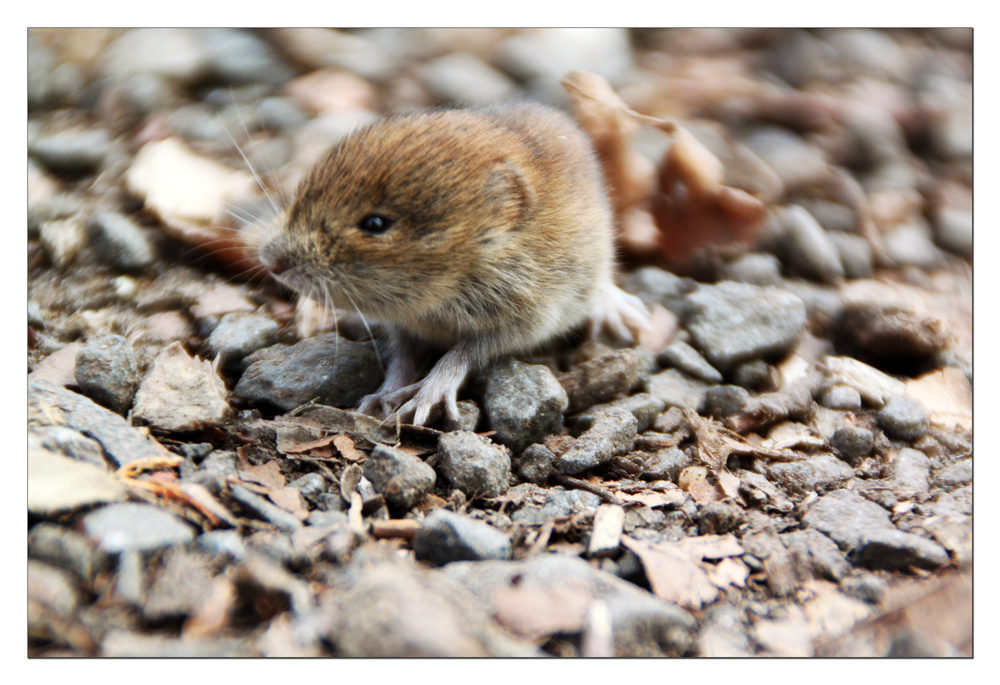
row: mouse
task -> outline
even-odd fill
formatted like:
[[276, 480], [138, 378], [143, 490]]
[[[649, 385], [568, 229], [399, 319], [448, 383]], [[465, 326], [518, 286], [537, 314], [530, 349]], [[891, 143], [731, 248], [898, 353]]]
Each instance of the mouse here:
[[[438, 110], [390, 114], [358, 129], [327, 150], [300, 182], [291, 201], [259, 245], [259, 260], [278, 281], [296, 291], [358, 315], [381, 330], [387, 355], [385, 382], [359, 404], [360, 413], [425, 425], [436, 406], [458, 421], [457, 396], [471, 372], [505, 356], [528, 352], [589, 322], [592, 335], [603, 329], [627, 343], [650, 322], [643, 302], [615, 286], [615, 223], [599, 164], [588, 137], [562, 112], [542, 105], [518, 103], [479, 109]], [[418, 376], [419, 362], [435, 350], [444, 352], [423, 379]]]

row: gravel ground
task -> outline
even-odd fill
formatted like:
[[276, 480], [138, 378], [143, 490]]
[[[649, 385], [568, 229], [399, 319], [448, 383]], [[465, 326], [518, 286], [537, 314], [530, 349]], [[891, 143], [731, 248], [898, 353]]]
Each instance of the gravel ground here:
[[[28, 653], [32, 656], [959, 656], [972, 654], [972, 35], [970, 30], [614, 30], [41, 29], [29, 31], [28, 76]], [[251, 164], [280, 203], [326, 147], [379, 113], [410, 107], [476, 105], [512, 98], [536, 99], [572, 111], [598, 146], [621, 230], [622, 285], [651, 307], [654, 326], [632, 349], [578, 336], [528, 357], [499, 361], [470, 381], [460, 398], [461, 420], [421, 427], [384, 424], [350, 411], [382, 379], [378, 350], [361, 325], [263, 280], [249, 243], [275, 211], [246, 166]]]

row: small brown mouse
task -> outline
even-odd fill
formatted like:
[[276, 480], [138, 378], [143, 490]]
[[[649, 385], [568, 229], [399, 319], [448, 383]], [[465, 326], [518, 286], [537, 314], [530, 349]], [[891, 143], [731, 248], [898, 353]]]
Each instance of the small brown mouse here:
[[[276, 229], [260, 246], [260, 260], [283, 284], [379, 323], [388, 336], [390, 358], [383, 386], [361, 402], [361, 412], [399, 415], [421, 426], [439, 403], [451, 418], [457, 418], [457, 394], [471, 370], [502, 356], [529, 350], [591, 319], [594, 332], [604, 325], [623, 340], [632, 340], [631, 329], [648, 327], [648, 315], [641, 302], [613, 285], [613, 221], [599, 166], [587, 137], [565, 115], [545, 106], [521, 104], [478, 110], [454, 110], [389, 116], [362, 128], [332, 147], [303, 179]], [[447, 350], [424, 379], [417, 380], [417, 359], [431, 347]]]

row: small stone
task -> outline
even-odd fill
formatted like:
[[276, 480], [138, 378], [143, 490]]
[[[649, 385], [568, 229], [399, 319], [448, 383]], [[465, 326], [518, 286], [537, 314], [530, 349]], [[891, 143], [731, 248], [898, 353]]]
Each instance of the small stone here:
[[34, 141], [28, 148], [28, 154], [37, 157], [53, 172], [74, 174], [95, 173], [101, 166], [111, 149], [111, 137], [107, 131], [100, 129], [85, 131], [65, 131], [42, 137]]
[[691, 334], [694, 346], [701, 351], [713, 366], [724, 372], [742, 362], [754, 359], [780, 358], [789, 350], [803, 331], [806, 320], [806, 310], [801, 298], [781, 289], [726, 282], [711, 286], [705, 286], [687, 296], [684, 326]]
[[489, 524], [440, 508], [433, 511], [425, 520], [413, 539], [412, 547], [416, 558], [430, 563], [436, 566], [442, 566], [455, 561], [478, 561], [492, 559], [504, 560], [511, 558], [512, 550], [510, 538]]
[[271, 319], [264, 316], [237, 312], [225, 314], [208, 338], [208, 348], [225, 367], [238, 363], [245, 357], [260, 349], [272, 346], [278, 342], [279, 325]]
[[87, 223], [88, 235], [91, 244], [105, 262], [123, 271], [133, 273], [148, 269], [156, 260], [155, 248], [147, 230], [142, 228], [129, 217], [115, 213], [103, 213], [93, 216]]
[[286, 134], [293, 133], [306, 122], [308, 118], [295, 100], [290, 97], [271, 97], [260, 100], [257, 104], [259, 123], [266, 129], [272, 129]]
[[943, 256], [942, 251], [933, 243], [933, 234], [930, 226], [922, 218], [912, 220], [892, 230], [883, 232], [882, 237], [883, 247], [886, 255], [895, 266], [914, 266], [927, 269], [936, 267], [942, 262]]
[[700, 535], [719, 534], [726, 534], [737, 530], [746, 520], [746, 515], [743, 509], [735, 504], [727, 502], [706, 502], [699, 505], [697, 514], [698, 530]]
[[638, 423], [637, 430], [638, 434], [650, 428], [658, 415], [665, 409], [665, 404], [662, 400], [647, 393], [641, 393], [603, 404], [595, 405], [575, 418], [576, 430], [586, 430], [591, 426], [596, 413], [608, 408], [619, 408], [630, 412], [636, 419]]
[[247, 548], [240, 533], [232, 530], [216, 530], [201, 534], [196, 539], [196, 545], [200, 548], [213, 555], [227, 555], [234, 560], [241, 560], [247, 555]]
[[425, 62], [417, 68], [417, 74], [424, 86], [439, 100], [467, 105], [487, 105], [509, 98], [517, 91], [516, 86], [506, 75], [498, 71], [474, 55], [462, 52], [454, 52]]
[[189, 542], [195, 538], [192, 527], [175, 515], [156, 506], [127, 502], [108, 506], [87, 514], [82, 520], [82, 528], [88, 537], [97, 542], [102, 550], [112, 553], [148, 551]]
[[[42, 636], [51, 631], [51, 627], [45, 625], [55, 620], [62, 621], [73, 621], [76, 611], [84, 598], [71, 575], [64, 570], [36, 560], [29, 559], [27, 565], [27, 591], [29, 636], [36, 632]], [[38, 611], [39, 607], [44, 607], [44, 611]]]
[[657, 353], [656, 360], [663, 366], [675, 367], [694, 377], [710, 383], [721, 383], [723, 379], [722, 374], [704, 359], [698, 351], [683, 341], [676, 341]]
[[822, 394], [819, 399], [821, 405], [830, 409], [840, 410], [855, 411], [860, 409], [862, 405], [862, 398], [859, 392], [855, 388], [845, 385], [838, 384], [827, 388]]
[[874, 569], [901, 570], [911, 566], [929, 569], [934, 569], [950, 563], [950, 556], [940, 544], [917, 535], [900, 531], [893, 528], [880, 528], [863, 532], [855, 548], [855, 559], [857, 564]]
[[635, 350], [630, 348], [616, 351], [579, 364], [569, 371], [559, 376], [559, 381], [565, 390], [569, 401], [568, 411], [572, 413], [612, 399], [618, 395], [630, 392], [639, 382], [644, 364], [640, 354]]
[[56, 266], [63, 267], [71, 265], [77, 258], [86, 242], [85, 228], [82, 222], [76, 218], [47, 221], [41, 224], [39, 231], [39, 238], [49, 257]]
[[733, 382], [738, 385], [751, 390], [760, 391], [772, 390], [776, 387], [775, 376], [770, 365], [759, 359], [741, 363], [731, 371]]
[[556, 456], [542, 444], [536, 443], [527, 448], [514, 460], [513, 465], [517, 474], [525, 480], [542, 486], [546, 485], [548, 478], [554, 467]]
[[113, 564], [110, 556], [98, 550], [91, 540], [81, 533], [57, 524], [40, 523], [31, 527], [28, 534], [28, 554], [30, 559], [37, 559], [70, 571], [87, 587], [91, 585], [99, 573], [110, 571]]
[[831, 445], [837, 450], [841, 458], [849, 463], [853, 464], [862, 458], [871, 455], [874, 445], [874, 434], [870, 430], [857, 426], [845, 426], [835, 431], [830, 441]]
[[451, 484], [463, 492], [469, 499], [497, 497], [507, 491], [510, 485], [511, 471], [511, 461], [509, 452], [502, 447], [493, 444], [487, 439], [473, 433], [463, 432], [444, 433], [439, 439], [440, 469]]
[[63, 426], [34, 426], [29, 430], [28, 439], [28, 448], [45, 450], [63, 455], [77, 461], [84, 462], [106, 469], [108, 465], [105, 461], [100, 443], [83, 435], [79, 431]]
[[773, 255], [765, 253], [747, 253], [722, 267], [719, 274], [721, 280], [726, 280], [762, 286], [777, 285], [781, 283], [781, 262]]
[[904, 396], [895, 396], [876, 414], [876, 419], [879, 425], [892, 438], [911, 442], [918, 439], [927, 433], [930, 423], [930, 415], [923, 403], [918, 400]]
[[143, 616], [150, 621], [160, 621], [195, 614], [210, 596], [212, 579], [215, 575], [212, 561], [206, 554], [195, 552], [193, 553], [174, 546], [165, 552], [161, 568], [155, 577], [146, 595], [142, 608]]
[[711, 387], [703, 381], [691, 378], [679, 370], [675, 369], [668, 369], [650, 377], [645, 383], [645, 392], [664, 402], [666, 408], [674, 407], [696, 411], [702, 406], [706, 393]]
[[383, 375], [379, 368], [376, 354], [370, 346], [345, 340], [334, 333], [309, 338], [279, 351], [265, 360], [255, 361], [247, 368], [233, 392], [234, 396], [252, 406], [276, 406], [285, 413], [314, 400], [320, 404], [337, 407], [352, 407], [365, 396], [376, 391], [381, 383]]
[[821, 150], [816, 146], [806, 142], [803, 138], [785, 128], [773, 127], [762, 127], [740, 141], [772, 168], [789, 191], [815, 184], [821, 184], [829, 172], [829, 166]]
[[804, 494], [811, 492], [824, 493], [841, 487], [854, 476], [854, 470], [838, 458], [826, 454], [822, 454], [800, 461], [771, 464], [765, 467], [766, 474], [771, 479], [780, 483], [792, 492]]
[[592, 426], [576, 440], [570, 450], [560, 456], [555, 466], [564, 474], [574, 475], [607, 462], [613, 457], [627, 453], [632, 449], [635, 439], [638, 422], [634, 416], [626, 410], [618, 408], [609, 408], [595, 414]]
[[586, 491], [578, 490], [567, 491], [559, 489], [549, 491], [542, 506], [532, 505], [525, 505], [510, 517], [514, 523], [530, 526], [541, 525], [557, 517], [569, 517], [575, 514], [596, 510], [602, 501], [598, 495]]
[[197, 35], [201, 39], [206, 55], [208, 69], [216, 79], [223, 83], [258, 83], [281, 84], [291, 79], [295, 75], [290, 66], [284, 62], [269, 42], [244, 29], [224, 28], [201, 28]]
[[685, 296], [697, 288], [697, 284], [693, 279], [679, 277], [658, 267], [646, 266], [635, 270], [626, 277], [624, 283], [624, 289], [628, 292], [637, 296], [649, 307], [657, 303], [679, 316], [683, 310]]
[[110, 334], [90, 339], [76, 356], [75, 377], [81, 392], [102, 405], [123, 416], [131, 407], [139, 386], [139, 375], [134, 351], [127, 339], [119, 335]]
[[837, 490], [819, 498], [805, 514], [802, 518], [802, 523], [827, 535], [843, 549], [849, 551], [857, 547], [865, 532], [882, 529], [895, 530], [887, 512], [881, 507], [848, 490]]
[[872, 574], [866, 573], [859, 576], [852, 576], [843, 578], [840, 583], [840, 589], [846, 594], [870, 604], [877, 605], [881, 603], [888, 591], [888, 586], [885, 581]]
[[973, 476], [972, 459], [965, 459], [937, 472], [934, 477], [935, 484], [948, 488], [966, 484], [971, 482]]
[[798, 565], [807, 564], [810, 574], [815, 577], [838, 581], [851, 571], [851, 566], [834, 541], [816, 529], [809, 528], [779, 535], [780, 539], [788, 550], [789, 554]]
[[866, 239], [861, 236], [842, 232], [827, 232], [826, 237], [836, 249], [843, 265], [844, 274], [848, 279], [867, 278], [874, 273], [874, 258], [871, 245]]
[[193, 83], [205, 76], [208, 70], [208, 56], [206, 48], [197, 30], [185, 28], [139, 28], [125, 32], [106, 48], [102, 57], [102, 71], [108, 76], [120, 78], [136, 74], [149, 74], [174, 80], [183, 83]]
[[643, 480], [663, 480], [676, 482], [682, 470], [691, 465], [691, 458], [688, 454], [676, 447], [659, 450], [649, 455], [644, 461], [642, 476]]
[[232, 411], [225, 399], [226, 395], [225, 385], [208, 361], [200, 361], [189, 356], [180, 344], [175, 342], [158, 355], [136, 394], [133, 412], [135, 417], [162, 430], [177, 432], [193, 431], [208, 425], [218, 424], [232, 416]]
[[518, 453], [531, 444], [539, 442], [546, 436], [560, 429], [563, 415], [569, 404], [566, 392], [549, 369], [541, 365], [530, 365], [512, 359], [496, 362], [483, 378], [484, 396], [484, 408], [490, 428], [496, 432], [494, 439], [510, 448], [514, 453]]
[[792, 205], [782, 213], [781, 220], [787, 240], [784, 247], [788, 252], [788, 261], [792, 270], [807, 276], [816, 278], [823, 282], [836, 284], [844, 278], [845, 272], [837, 247], [815, 219], [802, 206]]
[[482, 415], [482, 411], [477, 403], [471, 400], [462, 400], [457, 402], [459, 416], [457, 420], [452, 419], [446, 416], [444, 420], [443, 428], [446, 432], [461, 431], [468, 431], [475, 432], [480, 422]]
[[378, 493], [383, 494], [390, 504], [404, 510], [408, 510], [418, 503], [434, 487], [436, 477], [433, 469], [417, 457], [401, 450], [383, 445], [377, 444], [364, 464], [364, 474]]
[[734, 385], [718, 385], [710, 388], [706, 391], [704, 398], [704, 410], [706, 414], [721, 419], [741, 413], [751, 399], [751, 395], [745, 388]]
[[891, 478], [894, 492], [901, 498], [911, 498], [927, 492], [930, 486], [930, 459], [922, 452], [909, 448], [904, 448], [896, 454], [892, 464]]
[[948, 207], [940, 207], [934, 211], [932, 218], [934, 227], [936, 241], [943, 248], [968, 259], [973, 259], [973, 217], [971, 211]]
[[929, 357], [945, 350], [950, 342], [951, 335], [946, 322], [941, 318], [889, 303], [865, 300], [847, 304], [839, 321], [837, 329], [843, 344], [878, 359], [919, 358]]

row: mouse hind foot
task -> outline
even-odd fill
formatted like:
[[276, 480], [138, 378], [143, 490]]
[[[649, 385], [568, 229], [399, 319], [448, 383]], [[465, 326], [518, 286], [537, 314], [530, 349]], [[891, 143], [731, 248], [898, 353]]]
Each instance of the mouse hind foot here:
[[592, 338], [597, 336], [602, 329], [606, 329], [621, 341], [630, 343], [636, 341], [636, 331], [651, 331], [650, 314], [644, 303], [637, 297], [622, 290], [609, 281], [600, 290], [595, 298], [590, 316], [591, 325], [590, 332]]

